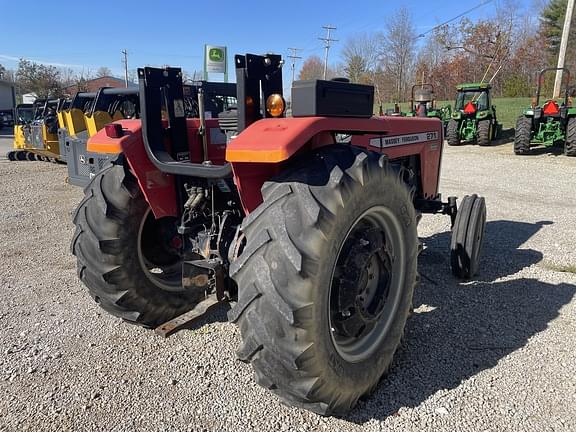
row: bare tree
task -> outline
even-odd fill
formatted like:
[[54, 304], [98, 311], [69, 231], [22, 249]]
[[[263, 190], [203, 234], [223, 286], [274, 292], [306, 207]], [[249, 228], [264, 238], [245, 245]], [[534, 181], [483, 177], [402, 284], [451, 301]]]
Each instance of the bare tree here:
[[344, 45], [342, 53], [343, 61], [343, 69], [347, 76], [352, 82], [363, 83], [371, 83], [373, 73], [378, 63], [377, 42], [377, 38], [375, 34], [371, 33], [364, 33], [355, 35], [347, 39]]
[[414, 60], [415, 54], [416, 40], [415, 35], [416, 33], [412, 17], [407, 8], [403, 6], [394, 14], [387, 19], [384, 33], [380, 36], [380, 43], [379, 54], [385, 69], [389, 73], [394, 77], [396, 98], [399, 101], [404, 99], [407, 86], [411, 79], [410, 74]]
[[112, 76], [112, 72], [110, 68], [103, 66], [98, 68], [95, 75], [99, 78], [102, 77]]

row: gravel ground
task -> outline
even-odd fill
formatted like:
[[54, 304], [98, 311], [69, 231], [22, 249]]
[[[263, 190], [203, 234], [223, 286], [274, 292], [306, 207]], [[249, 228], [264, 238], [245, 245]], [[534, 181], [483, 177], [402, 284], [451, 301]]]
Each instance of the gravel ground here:
[[422, 282], [415, 293], [415, 312], [407, 326], [407, 336], [388, 378], [382, 382], [374, 396], [359, 405], [347, 418], [325, 418], [281, 404], [276, 398], [253, 382], [251, 368], [235, 359], [240, 334], [235, 326], [227, 323], [225, 305], [194, 327], [165, 340], [149, 331], [123, 323], [99, 310], [77, 278], [69, 244], [73, 230], [71, 215], [83, 192], [65, 183], [66, 167], [40, 162], [0, 163], [0, 430], [90, 430], [94, 431], [223, 430], [459, 431], [573, 431], [576, 420], [576, 274], [557, 271], [563, 266], [576, 265], [576, 252], [573, 247], [576, 236], [574, 186], [576, 159], [544, 154], [515, 158], [509, 144], [490, 148], [471, 147], [447, 148], [443, 163], [442, 188], [445, 196], [476, 192], [486, 196], [489, 214], [482, 267], [478, 281], [461, 284], [450, 275], [448, 258], [449, 220], [445, 217], [424, 217], [419, 230], [427, 246], [420, 259]]

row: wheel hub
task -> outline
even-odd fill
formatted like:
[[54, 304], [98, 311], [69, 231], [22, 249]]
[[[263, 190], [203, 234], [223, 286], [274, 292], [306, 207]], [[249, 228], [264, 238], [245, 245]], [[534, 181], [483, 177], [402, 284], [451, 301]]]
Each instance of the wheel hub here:
[[390, 281], [390, 270], [391, 257], [385, 246], [384, 233], [378, 228], [360, 227], [349, 237], [343, 249], [344, 255], [341, 255], [341, 262], [337, 270], [337, 297], [338, 303], [332, 317], [335, 333], [341, 336], [351, 338], [361, 338], [373, 329], [375, 322], [379, 320], [387, 300]]

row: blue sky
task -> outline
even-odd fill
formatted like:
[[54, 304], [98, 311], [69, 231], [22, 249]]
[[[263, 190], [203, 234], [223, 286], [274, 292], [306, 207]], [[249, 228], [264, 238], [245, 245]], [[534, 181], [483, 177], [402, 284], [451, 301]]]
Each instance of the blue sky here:
[[[487, 0], [458, 1], [410, 0], [402, 2], [382, 1], [315, 1], [267, 2], [259, 1], [179, 2], [180, 6], [171, 5], [177, 2], [123, 1], [48, 1], [26, 2], [24, 11], [21, 3], [13, 0], [0, 0], [1, 21], [0, 34], [0, 63], [15, 69], [18, 57], [93, 72], [100, 66], [107, 66], [117, 75], [122, 75], [121, 50], [127, 48], [130, 69], [146, 65], [169, 65], [181, 67], [190, 72], [201, 69], [204, 43], [228, 46], [229, 59], [236, 53], [250, 52], [255, 53], [274, 52], [286, 55], [289, 47], [304, 48], [300, 54], [304, 57], [314, 54], [323, 55], [322, 42], [317, 38], [325, 35], [321, 25], [330, 24], [338, 27], [332, 36], [338, 40], [330, 51], [330, 62], [340, 61], [340, 49], [347, 37], [357, 33], [383, 29], [385, 17], [393, 13], [401, 3], [411, 11], [419, 34]], [[469, 14], [470, 19], [492, 15], [499, 0], [495, 0]], [[535, 0], [518, 0], [516, 4], [522, 13]]]

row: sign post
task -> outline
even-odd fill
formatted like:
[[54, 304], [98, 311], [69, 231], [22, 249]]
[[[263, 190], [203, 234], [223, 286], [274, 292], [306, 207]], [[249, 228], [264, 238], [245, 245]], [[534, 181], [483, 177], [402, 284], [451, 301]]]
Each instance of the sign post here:
[[209, 73], [224, 73], [224, 82], [228, 82], [227, 48], [222, 46], [215, 46], [206, 44], [204, 52], [204, 80], [207, 81]]

